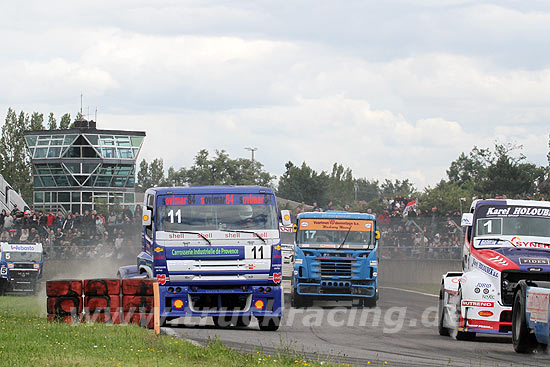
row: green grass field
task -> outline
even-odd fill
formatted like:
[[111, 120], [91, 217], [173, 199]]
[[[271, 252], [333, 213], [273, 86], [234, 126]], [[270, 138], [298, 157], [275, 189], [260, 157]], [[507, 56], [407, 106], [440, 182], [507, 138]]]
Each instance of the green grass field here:
[[315, 362], [305, 361], [294, 352], [286, 350], [270, 356], [258, 353], [241, 354], [227, 348], [215, 340], [205, 347], [196, 346], [188, 342], [167, 336], [156, 336], [152, 331], [133, 325], [119, 325], [87, 324], [69, 325], [62, 323], [51, 323], [46, 320], [44, 302], [40, 298], [22, 297], [0, 297], [0, 366], [33, 366], [37, 367], [54, 366], [227, 366], [325, 366], [329, 364], [319, 361]]

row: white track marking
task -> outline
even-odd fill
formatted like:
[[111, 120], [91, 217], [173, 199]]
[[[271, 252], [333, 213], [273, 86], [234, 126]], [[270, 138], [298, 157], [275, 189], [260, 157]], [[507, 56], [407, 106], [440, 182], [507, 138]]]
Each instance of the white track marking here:
[[428, 293], [427, 293], [411, 290], [399, 288], [391, 287], [378, 287], [381, 289], [385, 289], [396, 290], [400, 291], [413, 293], [422, 295], [427, 296], [434, 297], [438, 297], [440, 296]]

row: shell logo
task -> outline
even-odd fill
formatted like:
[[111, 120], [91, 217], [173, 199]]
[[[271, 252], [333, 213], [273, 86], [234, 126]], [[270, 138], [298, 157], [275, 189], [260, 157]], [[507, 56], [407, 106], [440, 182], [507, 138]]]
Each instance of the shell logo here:
[[284, 216], [284, 220], [286, 221], [290, 221], [290, 215], [289, 214], [285, 214]]
[[479, 316], [484, 317], [489, 317], [493, 316], [493, 312], [484, 310], [478, 312]]
[[257, 300], [254, 304], [255, 308], [258, 309], [262, 309], [264, 306], [264, 302], [261, 300]]
[[143, 221], [147, 222], [149, 219], [149, 215], [145, 214], [144, 216], [143, 214]]
[[179, 309], [183, 308], [184, 304], [183, 300], [179, 299], [178, 299], [174, 301], [174, 307], [177, 309]]
[[281, 251], [281, 247], [282, 246], [279, 245], [275, 246], [275, 250], [279, 251], [280, 249]]

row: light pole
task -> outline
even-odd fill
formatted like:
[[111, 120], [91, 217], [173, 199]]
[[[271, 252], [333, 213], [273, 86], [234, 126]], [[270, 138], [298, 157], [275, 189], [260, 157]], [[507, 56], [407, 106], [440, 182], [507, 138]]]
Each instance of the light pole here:
[[465, 203], [466, 199], [466, 198], [463, 197], [459, 199], [460, 205], [460, 211], [462, 215], [463, 212], [463, 207], [462, 202], [464, 201]]
[[243, 149], [248, 150], [251, 152], [251, 161], [254, 162], [254, 152], [258, 150], [258, 148], [254, 147], [246, 147]]

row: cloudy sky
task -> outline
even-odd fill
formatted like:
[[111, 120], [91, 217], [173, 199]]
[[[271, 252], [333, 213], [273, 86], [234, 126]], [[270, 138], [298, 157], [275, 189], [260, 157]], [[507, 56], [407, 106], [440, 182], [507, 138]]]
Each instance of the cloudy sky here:
[[344, 1], [222, 1], [98, 0], [91, 2], [53, 0], [16, 2], [3, 1], [0, 5], [0, 113], [5, 113], [9, 107], [24, 111], [74, 115], [80, 109], [80, 93], [84, 94], [84, 110], [93, 119], [97, 107], [99, 128], [143, 130], [148, 134], [140, 159], [164, 158], [165, 166], [189, 166], [200, 148], [226, 150], [232, 158], [251, 156], [245, 147], [257, 147], [256, 156], [272, 174], [283, 174], [285, 161], [305, 162], [317, 170], [329, 170], [335, 161], [351, 168], [355, 176], [376, 179], [410, 178], [419, 189], [445, 178], [445, 171], [461, 152], [469, 152], [473, 146], [490, 147], [496, 142], [522, 144], [529, 162], [545, 165], [550, 129], [550, 4], [546, 1], [462, 1], [458, 0]]

